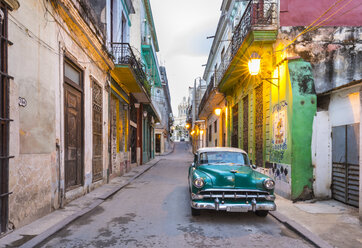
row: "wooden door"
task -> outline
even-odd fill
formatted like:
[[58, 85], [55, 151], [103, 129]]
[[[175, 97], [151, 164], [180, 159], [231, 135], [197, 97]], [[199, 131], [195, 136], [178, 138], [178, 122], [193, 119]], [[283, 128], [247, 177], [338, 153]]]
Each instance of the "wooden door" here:
[[248, 141], [249, 118], [248, 111], [249, 113], [249, 105], [248, 96], [247, 96], [243, 98], [243, 147], [244, 151], [249, 152], [248, 149], [248, 145], [249, 139]]
[[156, 153], [161, 153], [161, 134], [156, 134]]
[[110, 131], [111, 151], [111, 163], [109, 169], [109, 173], [112, 174], [113, 172], [113, 168], [117, 168], [117, 137], [117, 130], [118, 128], [117, 123], [118, 119], [117, 115], [118, 101], [118, 100], [112, 93], [111, 98], [110, 109], [111, 113], [110, 124]]
[[259, 167], [263, 167], [263, 84], [260, 84], [255, 90], [256, 99], [255, 104], [255, 148], [256, 152], [255, 157], [255, 164]]
[[235, 104], [232, 108], [232, 121], [233, 125], [232, 138], [232, 147], [238, 148], [238, 104]]
[[66, 189], [82, 184], [83, 166], [83, 151], [82, 147], [83, 143], [82, 124], [82, 93], [69, 85], [65, 84], [64, 87], [64, 98], [65, 128], [65, 183]]
[[102, 140], [103, 134], [103, 120], [102, 116], [103, 112], [103, 100], [102, 87], [97, 84], [98, 83], [93, 83], [92, 98], [93, 118], [92, 122], [93, 126], [92, 130], [93, 134], [93, 146], [92, 167], [93, 181], [101, 180], [103, 177], [103, 144]]

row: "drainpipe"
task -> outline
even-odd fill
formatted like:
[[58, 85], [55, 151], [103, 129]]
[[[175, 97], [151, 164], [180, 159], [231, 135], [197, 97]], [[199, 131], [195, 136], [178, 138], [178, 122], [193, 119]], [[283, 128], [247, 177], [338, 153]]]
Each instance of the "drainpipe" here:
[[112, 165], [111, 162], [111, 132], [110, 134], [111, 129], [110, 125], [111, 121], [111, 105], [110, 107], [111, 101], [110, 103], [111, 97], [111, 86], [110, 75], [108, 72], [107, 88], [108, 86], [108, 155], [109, 161], [107, 171], [107, 183], [109, 183], [110, 179], [110, 169]]
[[[61, 154], [62, 154], [61, 149], [61, 142], [62, 138], [64, 138], [62, 130], [62, 122], [63, 121], [59, 121], [60, 138], [56, 140], [56, 150], [58, 158], [58, 196], [59, 208], [63, 208], [64, 190], [62, 187], [61, 182], [62, 177], [61, 174], [62, 157]], [[62, 110], [62, 82], [63, 76], [62, 78], [63, 72], [63, 59], [64, 55], [63, 50], [63, 46], [61, 42], [59, 42], [59, 104], [60, 114], [59, 116], [60, 120], [61, 120], [62, 113], [61, 108]]]

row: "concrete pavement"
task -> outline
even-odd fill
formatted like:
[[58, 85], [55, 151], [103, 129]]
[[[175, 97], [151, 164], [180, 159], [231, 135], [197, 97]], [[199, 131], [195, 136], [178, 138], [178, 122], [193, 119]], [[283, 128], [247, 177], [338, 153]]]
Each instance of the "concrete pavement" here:
[[[358, 209], [346, 205], [332, 200], [326, 201], [320, 201], [300, 202], [294, 203], [281, 197], [277, 197], [277, 211], [271, 213], [272, 216], [282, 223], [302, 236], [317, 247], [362, 247], [362, 229], [358, 217]], [[109, 184], [105, 184], [86, 195], [71, 202], [63, 209], [58, 210], [28, 225], [18, 229], [0, 239], [0, 247], [33, 247], [41, 243], [55, 233], [64, 228], [69, 224], [88, 213], [140, 176], [165, 157], [158, 157], [144, 165], [135, 168], [121, 177], [113, 179]]]
[[270, 213], [281, 222], [297, 232], [318, 247], [338, 247], [342, 248], [349, 247], [362, 247], [362, 225], [359, 220], [358, 209], [333, 200], [298, 202], [294, 203], [291, 201], [277, 195], [276, 203], [278, 211]]
[[44, 242], [38, 247], [51, 248], [84, 247], [90, 248], [107, 247], [147, 248], [152, 247], [158, 248], [215, 247], [239, 248], [244, 247], [269, 247], [288, 248], [293, 247], [304, 248], [313, 247], [308, 242], [270, 216], [263, 218], [257, 216], [253, 213], [238, 213], [207, 211], [203, 211], [200, 216], [191, 216], [187, 175], [189, 166], [193, 159], [192, 154], [188, 152], [186, 144], [182, 142], [176, 144], [174, 153], [165, 157], [155, 166], [90, 212], [76, 220]]
[[162, 158], [158, 157], [143, 165], [134, 168], [129, 172], [125, 174], [121, 177], [117, 177], [111, 180], [110, 184], [104, 184], [93, 191], [67, 204], [63, 209], [59, 209], [25, 226], [15, 230], [4, 237], [0, 239], [0, 247], [33, 247], [39, 244], [52, 235], [77, 219], [96, 208], [96, 207], [119, 191], [159, 162]]

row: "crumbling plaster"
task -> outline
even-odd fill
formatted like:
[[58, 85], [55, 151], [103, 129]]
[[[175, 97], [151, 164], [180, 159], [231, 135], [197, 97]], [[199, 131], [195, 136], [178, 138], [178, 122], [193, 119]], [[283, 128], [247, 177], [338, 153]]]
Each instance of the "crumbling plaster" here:
[[[298, 37], [295, 42], [289, 45], [286, 50], [289, 57], [300, 56], [306, 61], [312, 64], [315, 87], [317, 94], [325, 92], [337, 87], [344, 85], [353, 81], [361, 80], [362, 76], [362, 27], [321, 27], [313, 31], [308, 32]], [[283, 43], [286, 45], [301, 33], [307, 27], [281, 27], [278, 35], [278, 39], [277, 43]]]
[[[96, 63], [92, 58], [93, 54], [89, 54], [89, 50], [85, 50], [79, 46], [79, 39], [69, 35], [70, 31], [65, 23], [58, 18], [56, 23], [50, 14], [46, 13], [42, 1], [29, 0], [22, 3], [21, 7], [9, 17], [9, 38], [14, 44], [9, 47], [9, 74], [14, 77], [10, 85], [10, 118], [14, 120], [10, 126], [10, 155], [14, 156], [9, 165], [10, 171], [9, 189], [12, 193], [9, 198], [9, 206], [10, 222], [17, 228], [26, 224], [42, 216], [59, 207], [59, 187], [64, 193], [64, 119], [63, 60], [65, 55], [69, 56], [84, 72], [84, 105], [83, 109], [84, 123], [84, 184], [72, 192], [67, 192], [69, 198], [63, 199], [63, 203], [85, 194], [101, 184], [92, 182], [92, 80], [96, 80], [103, 87], [103, 178], [102, 183], [106, 182], [108, 163], [108, 93], [105, 86], [108, 78], [107, 72], [100, 68], [100, 64]], [[19, 97], [27, 103], [20, 106]], [[52, 7], [48, 2], [47, 6], [51, 12]]]

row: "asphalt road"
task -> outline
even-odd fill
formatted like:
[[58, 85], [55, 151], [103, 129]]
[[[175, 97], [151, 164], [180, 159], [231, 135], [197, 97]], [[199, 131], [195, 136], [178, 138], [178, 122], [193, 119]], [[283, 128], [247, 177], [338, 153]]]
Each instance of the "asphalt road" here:
[[200, 216], [192, 217], [190, 211], [187, 181], [187, 170], [192, 158], [186, 143], [177, 143], [174, 152], [167, 156], [156, 165], [125, 188], [103, 203], [93, 211], [82, 217], [52, 237], [41, 247], [188, 247], [289, 247], [311, 247], [311, 245], [270, 216], [263, 218], [250, 213], [231, 213], [210, 211], [204, 212]]

